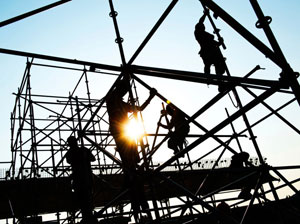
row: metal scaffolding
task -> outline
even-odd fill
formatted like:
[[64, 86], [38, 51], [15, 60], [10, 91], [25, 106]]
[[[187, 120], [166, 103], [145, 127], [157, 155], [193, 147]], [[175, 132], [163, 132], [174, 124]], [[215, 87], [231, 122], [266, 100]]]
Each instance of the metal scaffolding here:
[[[82, 145], [90, 150], [96, 158], [92, 168], [95, 178], [95, 215], [100, 223], [127, 223], [131, 221], [138, 223], [254, 223], [262, 223], [271, 218], [276, 219], [277, 223], [295, 223], [299, 216], [300, 203], [280, 198], [278, 191], [283, 188], [288, 188], [295, 194], [295, 198], [299, 197], [299, 190], [294, 186], [300, 179], [288, 180], [281, 172], [285, 170], [299, 169], [300, 165], [276, 167], [268, 165], [252, 128], [274, 115], [299, 135], [300, 130], [278, 112], [296, 101], [300, 104], [299, 84], [297, 78], [299, 74], [292, 69], [285, 58], [269, 26], [270, 18], [264, 15], [256, 0], [249, 0], [258, 18], [257, 27], [263, 29], [272, 49], [264, 44], [212, 0], [200, 0], [203, 6], [213, 12], [282, 70], [277, 80], [250, 78], [261, 67], [257, 66], [243, 77], [232, 76], [227, 67], [225, 76], [217, 76], [203, 73], [134, 65], [135, 60], [179, 0], [173, 0], [130, 59], [126, 60], [122, 44], [123, 40], [118, 27], [117, 16], [112, 0], [109, 0], [110, 12], [113, 22], [122, 65], [116, 66], [5, 49], [0, 49], [0, 53], [27, 57], [27, 62], [22, 81], [17, 91], [15, 105], [11, 114], [11, 151], [12, 157], [11, 166], [4, 181], [22, 185], [27, 180], [36, 180], [49, 179], [49, 186], [70, 186], [71, 167], [65, 161], [65, 155], [68, 149], [66, 139], [71, 135], [75, 135]], [[137, 141], [139, 155], [142, 160], [139, 165], [145, 182], [145, 190], [153, 220], [146, 219], [144, 215], [147, 211], [141, 211], [140, 220], [134, 220], [127, 188], [123, 186], [122, 160], [115, 149], [116, 145], [109, 129], [109, 122], [106, 105], [106, 97], [124, 75], [129, 77], [131, 86], [128, 96], [128, 102], [135, 106], [139, 106], [139, 91], [150, 91], [152, 87], [143, 80], [142, 76], [148, 76], [213, 85], [226, 84], [226, 90], [218, 93], [194, 114], [189, 114], [171, 102], [158, 91], [155, 96], [156, 101], [165, 105], [169, 104], [183, 113], [193, 132], [187, 136], [189, 143], [185, 148], [164, 161], [158, 161], [154, 156], [165, 147], [170, 134], [158, 127], [151, 133], [144, 128], [144, 136]], [[81, 74], [75, 87], [67, 96], [61, 95], [35, 94], [32, 88], [32, 67], [42, 67], [46, 69], [66, 70]], [[25, 216], [33, 218], [46, 213], [56, 213], [56, 223], [73, 223], [82, 219], [77, 207], [66, 203], [64, 207], [38, 208], [38, 203], [25, 213], [18, 213], [13, 196], [9, 196], [8, 200], [11, 205], [6, 218], [13, 218], [13, 223], [22, 223]], [[226, 110], [227, 117], [212, 128], [207, 128], [199, 122], [199, 117], [221, 102], [229, 93], [237, 105], [236, 111], [231, 114]], [[116, 76], [116, 80], [107, 93], [99, 99], [92, 99], [89, 76], [96, 73], [101, 77], [106, 74]], [[230, 168], [230, 159], [225, 156], [238, 154], [245, 150], [240, 139], [248, 136], [256, 154], [248, 160], [243, 168], [238, 169]], [[276, 109], [265, 101], [275, 94], [285, 94], [292, 97]], [[248, 113], [259, 105], [268, 109], [270, 113], [254, 121], [248, 120]], [[245, 186], [251, 186], [251, 197], [241, 199], [238, 195]], [[244, 90], [252, 99], [243, 103], [238, 90]], [[55, 63], [64, 63], [65, 66], [35, 63], [40, 59]], [[222, 203], [226, 203], [232, 212], [228, 213], [217, 206]], [[143, 112], [136, 112], [134, 116], [143, 123]], [[243, 123], [244, 129], [235, 129], [235, 122]], [[207, 148], [206, 141], [214, 141], [213, 147]], [[265, 216], [259, 220], [253, 214]], [[279, 179], [284, 183], [273, 185]], [[83, 87], [85, 93], [78, 90], [79, 86]], [[216, 30], [212, 18], [209, 19]], [[204, 145], [205, 150], [197, 150]], [[64, 197], [58, 194], [52, 197]]]

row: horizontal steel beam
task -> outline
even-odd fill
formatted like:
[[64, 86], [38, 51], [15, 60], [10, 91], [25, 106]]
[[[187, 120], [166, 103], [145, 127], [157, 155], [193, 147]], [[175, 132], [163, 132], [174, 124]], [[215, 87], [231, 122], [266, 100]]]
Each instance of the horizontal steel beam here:
[[[235, 86], [244, 85], [254, 85], [262, 87], [270, 87], [279, 85], [283, 88], [289, 88], [283, 84], [285, 83], [280, 83], [280, 81], [268, 80], [257, 79], [238, 77], [220, 76], [195, 72], [166, 69], [134, 65], [129, 66], [129, 67], [133, 73], [155, 77], [186, 81], [208, 84], [218, 85], [224, 81], [228, 83], [227, 84]], [[120, 72], [124, 69], [120, 66], [116, 66], [85, 61], [65, 58], [47, 55], [33, 53], [13, 50], [0, 48], [0, 53], [13, 55], [27, 57], [59, 62], [93, 67], [94, 68], [112, 71]]]
[[93, 67], [96, 68], [107, 70], [121, 72], [122, 68], [118, 66], [108, 65], [97, 63], [79, 60], [75, 59], [71, 59], [53, 56], [46, 55], [33, 53], [20, 51], [13, 50], [0, 48], [0, 53], [14, 55], [19, 56], [28, 57], [45, 60], [60, 62], [65, 63], [80, 65]]
[[175, 70], [160, 68], [148, 67], [135, 65], [131, 65], [131, 72], [138, 74], [151, 76], [156, 77], [172, 79], [186, 81], [218, 85], [222, 83], [224, 84], [224, 81], [231, 85], [237, 86], [245, 84], [268, 87], [276, 86], [280, 85], [284, 88], [289, 88], [286, 86], [284, 87], [283, 83], [281, 84], [280, 81], [268, 80], [248, 78], [241, 77], [219, 76], [211, 74], [200, 73], [196, 72], [186, 71]]

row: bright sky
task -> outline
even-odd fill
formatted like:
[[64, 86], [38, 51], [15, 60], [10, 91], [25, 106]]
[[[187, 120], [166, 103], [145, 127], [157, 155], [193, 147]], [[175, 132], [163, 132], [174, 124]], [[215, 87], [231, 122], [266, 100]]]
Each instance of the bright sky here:
[[[0, 28], [0, 48], [4, 48], [35, 53], [114, 65], [120, 66], [121, 62], [116, 42], [112, 19], [108, 16], [110, 11], [108, 1], [91, 0], [87, 1], [74, 0], [65, 4], [31, 17], [4, 27]], [[133, 64], [198, 72], [203, 72], [203, 65], [198, 53], [199, 47], [194, 38], [194, 27], [204, 10], [198, 0], [179, 1], [179, 2], [140, 54]], [[167, 0], [128, 0], [114, 2], [115, 10], [119, 13], [117, 18], [127, 62], [129, 60], [171, 1]], [[272, 17], [271, 27], [284, 53], [292, 68], [296, 71], [300, 71], [300, 46], [298, 42], [300, 38], [300, 32], [297, 25], [300, 20], [300, 0], [275, 0], [271, 1], [259, 1], [265, 14]], [[257, 65], [267, 69], [255, 73], [252, 77], [263, 79], [278, 80], [280, 69], [235, 32], [219, 18], [215, 22], [221, 33], [227, 47], [223, 52], [232, 76], [242, 77]], [[291, 130], [278, 118], [272, 117], [254, 129], [262, 154], [271, 165], [300, 165], [299, 147], [300, 139], [297, 133]], [[2, 119], [0, 130], [0, 144], [1, 161], [10, 161], [10, 113], [14, 105], [14, 97], [11, 92], [17, 92], [25, 67], [26, 58], [15, 56], [0, 54], [0, 64], [1, 74], [0, 78], [1, 92], [0, 97], [2, 104], [0, 115]], [[187, 82], [175, 81], [139, 76], [151, 86], [156, 88], [159, 92], [188, 114], [191, 115], [217, 94], [217, 87]], [[69, 72], [56, 74], [40, 69], [32, 70], [33, 84], [33, 92], [39, 94], [68, 95], [79, 78], [79, 74], [73, 75]], [[262, 30], [256, 29], [255, 24], [257, 20], [249, 1], [223, 0], [214, 1], [221, 6], [251, 32], [269, 46]], [[39, 1], [30, 0], [24, 1], [11, 0], [9, 1], [0, 1], [0, 22], [15, 16], [54, 2], [49, 0]], [[227, 95], [220, 103], [197, 120], [208, 129], [212, 128], [226, 117], [225, 106], [229, 111], [230, 115], [236, 111]], [[92, 97], [97, 98], [103, 97], [114, 81], [115, 76], [92, 77], [101, 81], [101, 87], [97, 86], [93, 82]], [[280, 113], [300, 129], [299, 107], [295, 102]], [[149, 126], [156, 124], [161, 108], [161, 102], [157, 98], [145, 114], [155, 115]], [[266, 101], [275, 109], [292, 98], [281, 94], [277, 94]], [[269, 112], [264, 107], [260, 106], [249, 113], [249, 119], [252, 123]], [[242, 102], [246, 103], [252, 98], [242, 90], [238, 90], [241, 95]], [[207, 30], [212, 32], [210, 24], [206, 21]], [[244, 130], [237, 122], [237, 130]], [[246, 139], [244, 144], [248, 147], [250, 140]], [[255, 152], [249, 148], [251, 156], [255, 156]], [[172, 156], [171, 150], [163, 156]], [[226, 133], [232, 134], [230, 127]], [[148, 95], [143, 95], [143, 99]]]

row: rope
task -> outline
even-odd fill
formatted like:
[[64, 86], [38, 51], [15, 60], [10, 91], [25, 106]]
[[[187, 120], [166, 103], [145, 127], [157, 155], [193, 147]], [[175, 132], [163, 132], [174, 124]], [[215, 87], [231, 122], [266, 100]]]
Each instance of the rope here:
[[228, 91], [228, 95], [234, 107], [237, 108], [239, 107], [237, 103], [235, 104], [230, 94], [229, 93]]

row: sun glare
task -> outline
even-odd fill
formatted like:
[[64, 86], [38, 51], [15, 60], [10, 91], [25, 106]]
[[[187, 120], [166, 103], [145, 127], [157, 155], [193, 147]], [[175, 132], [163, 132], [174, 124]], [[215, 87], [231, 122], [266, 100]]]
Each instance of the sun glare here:
[[143, 136], [144, 132], [143, 127], [141, 122], [133, 118], [125, 125], [125, 135], [131, 139], [133, 140], [137, 140]]

